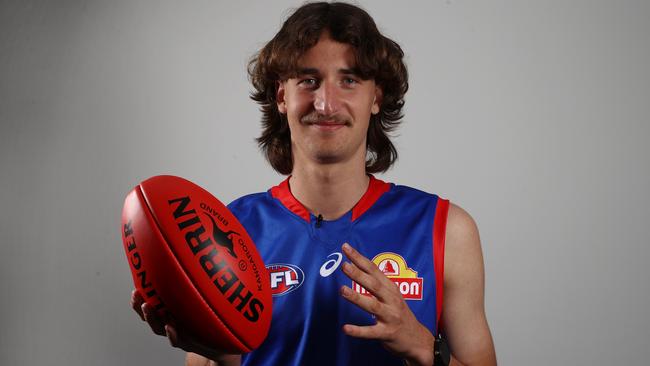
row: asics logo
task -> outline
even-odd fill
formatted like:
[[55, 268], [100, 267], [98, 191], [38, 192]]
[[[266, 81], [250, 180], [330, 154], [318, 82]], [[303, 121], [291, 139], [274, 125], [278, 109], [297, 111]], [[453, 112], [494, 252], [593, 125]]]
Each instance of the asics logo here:
[[323, 277], [328, 277], [338, 268], [341, 263], [343, 257], [341, 253], [335, 252], [330, 254], [327, 258], [334, 257], [328, 260], [321, 266], [320, 271], [320, 275]]

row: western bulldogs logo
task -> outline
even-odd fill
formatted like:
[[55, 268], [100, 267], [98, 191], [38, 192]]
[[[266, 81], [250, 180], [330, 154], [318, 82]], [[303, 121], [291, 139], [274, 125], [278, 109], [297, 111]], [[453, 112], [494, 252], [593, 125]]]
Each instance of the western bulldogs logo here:
[[304, 273], [300, 267], [289, 264], [270, 264], [265, 266], [270, 274], [270, 280], [272, 295], [275, 297], [287, 294], [299, 288], [304, 281]]

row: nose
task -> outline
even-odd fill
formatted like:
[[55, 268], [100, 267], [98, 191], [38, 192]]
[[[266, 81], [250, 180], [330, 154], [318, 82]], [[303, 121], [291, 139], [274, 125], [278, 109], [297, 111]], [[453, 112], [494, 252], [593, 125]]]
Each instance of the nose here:
[[319, 113], [326, 115], [331, 115], [337, 113], [341, 107], [341, 96], [339, 95], [339, 91], [337, 87], [334, 83], [323, 81], [319, 88], [315, 91], [314, 102], [314, 109]]

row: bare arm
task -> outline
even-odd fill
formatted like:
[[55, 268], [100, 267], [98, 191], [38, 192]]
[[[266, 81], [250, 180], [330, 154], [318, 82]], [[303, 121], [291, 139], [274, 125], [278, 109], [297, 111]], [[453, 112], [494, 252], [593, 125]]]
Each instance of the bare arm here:
[[487, 321], [484, 308], [484, 270], [483, 259], [479, 235], [475, 222], [468, 213], [458, 206], [450, 204], [448, 217], [445, 250], [444, 291], [442, 321], [443, 331], [447, 339], [453, 357], [450, 365], [496, 365], [496, 357], [492, 338]]

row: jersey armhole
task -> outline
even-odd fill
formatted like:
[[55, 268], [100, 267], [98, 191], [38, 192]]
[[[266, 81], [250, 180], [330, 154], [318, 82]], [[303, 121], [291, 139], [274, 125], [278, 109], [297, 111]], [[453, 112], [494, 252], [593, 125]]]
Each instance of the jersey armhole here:
[[440, 324], [442, 311], [444, 282], [444, 261], [445, 245], [446, 227], [449, 205], [449, 200], [438, 198], [434, 219], [433, 228], [433, 238], [434, 268], [436, 287], [436, 327], [435, 332], [439, 334], [443, 324]]

